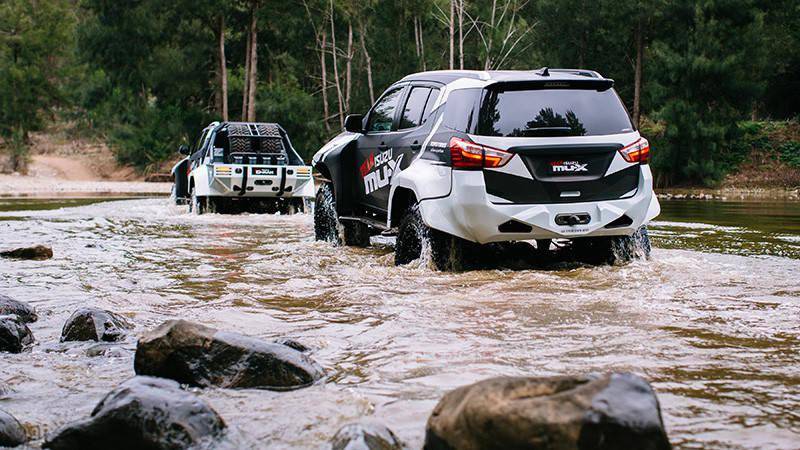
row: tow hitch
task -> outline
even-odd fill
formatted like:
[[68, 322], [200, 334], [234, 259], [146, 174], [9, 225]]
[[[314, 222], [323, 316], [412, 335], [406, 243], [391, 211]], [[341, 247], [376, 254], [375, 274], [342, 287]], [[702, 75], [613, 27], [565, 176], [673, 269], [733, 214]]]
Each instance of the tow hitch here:
[[556, 224], [562, 226], [567, 226], [584, 225], [589, 223], [591, 219], [590, 214], [586, 213], [571, 213], [567, 214], [560, 214], [556, 216], [555, 221]]

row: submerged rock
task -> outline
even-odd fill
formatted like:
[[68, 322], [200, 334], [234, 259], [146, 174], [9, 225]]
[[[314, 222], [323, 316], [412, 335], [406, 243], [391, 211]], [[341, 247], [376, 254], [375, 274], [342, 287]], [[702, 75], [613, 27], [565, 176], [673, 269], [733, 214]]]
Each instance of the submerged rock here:
[[322, 368], [304, 354], [288, 346], [264, 341], [234, 333], [220, 331], [194, 323], [180, 320], [166, 322], [139, 339], [134, 364], [136, 374], [158, 376], [173, 379], [181, 383], [202, 387], [215, 386], [227, 388], [260, 388], [278, 390], [294, 389], [309, 385], [322, 377]]
[[383, 424], [372, 422], [361, 422], [346, 425], [338, 430], [331, 442], [331, 450], [402, 450], [402, 445], [392, 431]]
[[45, 260], [53, 257], [53, 253], [52, 248], [40, 245], [32, 247], [20, 248], [0, 252], [0, 257], [16, 259], [37, 260]]
[[671, 449], [663, 424], [658, 399], [649, 384], [644, 379], [632, 374], [624, 373], [600, 376], [535, 378], [515, 377], [494, 378], [454, 390], [445, 395], [436, 407], [428, 421], [424, 448], [428, 450], [441, 449], [504, 449], [513, 448], [607, 450], [625, 448], [647, 450]]
[[74, 341], [93, 341], [114, 342], [122, 340], [126, 336], [126, 331], [132, 329], [133, 325], [125, 318], [109, 311], [95, 308], [81, 308], [73, 313], [64, 326], [61, 337], [61, 342]]
[[24, 428], [16, 418], [5, 411], [0, 410], [0, 447], [17, 447], [27, 442], [27, 435]]
[[181, 389], [175, 381], [148, 377], [136, 377], [127, 381], [109, 393], [95, 408], [89, 418], [68, 425], [46, 440], [42, 447], [57, 450], [102, 449], [132, 450], [137, 449], [184, 449], [219, 436], [226, 426], [223, 420], [211, 407], [198, 397]]
[[20, 353], [27, 347], [33, 344], [34, 338], [31, 331], [27, 326], [18, 316], [10, 315], [6, 316], [0, 316], [0, 352]]
[[7, 315], [16, 315], [22, 322], [29, 323], [36, 322], [38, 319], [38, 315], [33, 307], [26, 303], [15, 300], [7, 296], [0, 294], [0, 316]]
[[307, 352], [311, 350], [305, 345], [291, 338], [281, 338], [277, 340], [276, 339], [275, 343], [287, 346], [291, 348], [300, 352]]

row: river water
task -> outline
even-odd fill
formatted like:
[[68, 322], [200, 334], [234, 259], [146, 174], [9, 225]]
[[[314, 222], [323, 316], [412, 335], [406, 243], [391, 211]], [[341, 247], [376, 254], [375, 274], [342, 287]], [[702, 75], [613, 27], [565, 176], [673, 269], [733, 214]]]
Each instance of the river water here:
[[42, 262], [0, 260], [0, 292], [35, 305], [42, 316], [32, 327], [38, 343], [28, 354], [0, 355], [0, 385], [7, 384], [0, 406], [16, 415], [35, 434], [43, 434], [88, 413], [106, 392], [133, 375], [133, 341], [108, 356], [87, 357], [88, 344], [58, 344], [61, 327], [73, 310], [85, 305], [105, 308], [131, 317], [139, 333], [173, 317], [268, 339], [292, 336], [309, 346], [328, 374], [323, 383], [293, 392], [197, 390], [232, 427], [226, 444], [232, 448], [322, 448], [341, 425], [368, 415], [384, 422], [411, 448], [421, 447], [426, 419], [439, 398], [450, 389], [496, 375], [548, 375], [631, 370], [649, 379], [659, 395], [668, 432], [675, 448], [800, 448], [800, 203], [664, 201], [664, 212], [652, 226], [653, 259], [614, 267], [563, 265], [525, 270], [488, 270], [460, 273], [435, 273], [422, 265], [394, 268], [391, 241], [379, 241], [370, 249], [337, 248], [314, 240], [311, 216], [194, 216], [163, 198], [126, 200], [0, 200], [0, 249], [44, 243], [53, 247], [55, 258]]

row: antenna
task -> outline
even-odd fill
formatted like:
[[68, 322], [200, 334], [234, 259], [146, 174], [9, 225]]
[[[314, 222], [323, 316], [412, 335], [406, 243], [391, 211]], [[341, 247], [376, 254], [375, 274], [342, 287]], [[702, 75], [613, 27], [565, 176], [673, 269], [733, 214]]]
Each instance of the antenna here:
[[550, 76], [548, 67], [544, 67], [540, 69], [539, 74], [540, 76], [544, 76], [546, 77]]

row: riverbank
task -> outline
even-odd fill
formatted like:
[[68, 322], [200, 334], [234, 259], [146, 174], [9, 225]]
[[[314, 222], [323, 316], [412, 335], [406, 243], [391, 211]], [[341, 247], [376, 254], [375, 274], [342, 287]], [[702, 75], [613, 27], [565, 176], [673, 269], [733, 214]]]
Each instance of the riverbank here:
[[41, 198], [52, 197], [116, 196], [156, 196], [169, 195], [172, 183], [161, 182], [157, 183], [138, 181], [71, 180], [67, 180], [53, 177], [42, 176], [0, 175], [0, 197], [37, 197]]
[[787, 188], [770, 188], [724, 187], [719, 189], [701, 188], [680, 188], [656, 189], [659, 199], [676, 200], [690, 199], [693, 200], [716, 200], [759, 201], [763, 200], [786, 201], [800, 201], [800, 188], [791, 189]]

